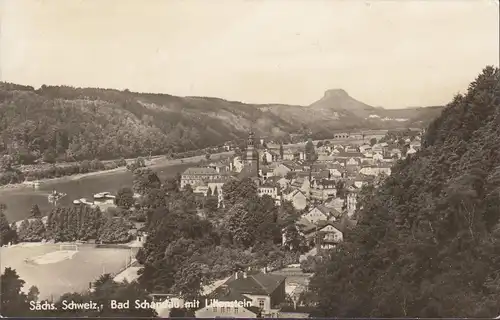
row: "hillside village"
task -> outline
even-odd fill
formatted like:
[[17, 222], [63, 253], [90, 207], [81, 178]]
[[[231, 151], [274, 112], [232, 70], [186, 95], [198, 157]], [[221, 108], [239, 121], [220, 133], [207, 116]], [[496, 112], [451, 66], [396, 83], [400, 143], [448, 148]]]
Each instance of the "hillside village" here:
[[[407, 130], [388, 132], [384, 135], [366, 137], [358, 134], [337, 133], [330, 140], [308, 141], [304, 144], [284, 145], [256, 138], [251, 131], [244, 148], [238, 149], [227, 145], [227, 149], [234, 151], [234, 156], [211, 163], [208, 155], [204, 164], [188, 168], [177, 178], [180, 191], [193, 195], [199, 217], [217, 223], [217, 217], [207, 215], [210, 211], [203, 208], [211, 201], [222, 215], [227, 214], [233, 205], [226, 203], [227, 198], [224, 193], [230, 182], [255, 184], [258, 198], [269, 197], [271, 205], [284, 209], [291, 208], [296, 216], [277, 230], [282, 249], [298, 253], [285, 263], [269, 264], [262, 269], [237, 268], [232, 276], [217, 279], [202, 288], [201, 296], [216, 299], [217, 303], [207, 301], [201, 305], [192, 305], [178, 294], [152, 291], [150, 296], [159, 305], [154, 308], [159, 316], [169, 317], [184, 305], [195, 317], [214, 317], [227, 316], [253, 318], [260, 316], [271, 317], [307, 317], [314, 308], [315, 301], [307, 298], [309, 280], [314, 273], [314, 264], [323, 254], [335, 248], [357, 224], [358, 199], [369, 186], [377, 187], [391, 172], [392, 165], [397, 161], [415, 154], [421, 147], [421, 137], [424, 132]], [[142, 247], [148, 237], [144, 222], [134, 222], [134, 213], [140, 209], [141, 201], [150, 201], [147, 194], [142, 196], [129, 190], [130, 195], [129, 224], [119, 215], [106, 229], [113, 230], [97, 238], [100, 243], [120, 243], [134, 240], [127, 245]], [[67, 213], [76, 214], [79, 209], [91, 215], [98, 208], [107, 214], [120, 212], [117, 207], [123, 206], [123, 189], [115, 197], [107, 192], [95, 194], [93, 203], [83, 199], [73, 200], [74, 206]], [[138, 279], [140, 266], [136, 263], [114, 277], [116, 281], [126, 280], [130, 282]], [[17, 222], [15, 227], [22, 241], [33, 241], [23, 229], [31, 230], [27, 220]], [[142, 164], [135, 164], [129, 169], [140, 175], [144, 168], [148, 182], [152, 176], [146, 174], [153, 173]], [[223, 301], [230, 302], [250, 301], [248, 306], [223, 305]], [[120, 239], [109, 239], [105, 237], [108, 233], [123, 235]], [[48, 216], [40, 219], [48, 229]], [[236, 216], [240, 220], [245, 218]]]
[[[306, 239], [308, 249], [295, 264], [269, 274], [265, 271], [250, 275], [237, 273], [230, 279], [225, 279], [225, 285], [212, 290], [219, 301], [230, 301], [243, 299], [233, 297], [235, 290], [226, 290], [233, 284], [243, 282], [240, 285], [252, 288], [246, 296], [255, 294], [267, 296], [268, 300], [257, 300], [253, 305], [262, 311], [263, 315], [275, 317], [280, 316], [307, 317], [309, 308], [304, 301], [287, 311], [282, 308], [276, 309], [276, 305], [285, 300], [285, 294], [297, 298], [307, 290], [307, 277], [312, 275], [306, 266], [309, 259], [326, 250], [333, 249], [356, 224], [357, 220], [356, 213], [357, 199], [364, 186], [371, 185], [376, 186], [391, 174], [391, 167], [397, 160], [406, 158], [417, 152], [421, 147], [421, 131], [406, 131], [371, 139], [365, 143], [357, 144], [345, 138], [349, 135], [337, 135], [334, 139], [315, 142], [308, 141], [305, 147], [289, 147], [262, 140], [258, 141], [250, 131], [245, 150], [237, 150], [232, 158], [186, 169], [182, 174], [180, 185], [182, 189], [191, 188], [196, 196], [200, 198], [211, 197], [217, 199], [218, 207], [224, 207], [223, 185], [229, 181], [250, 178], [256, 183], [259, 197], [270, 196], [278, 207], [289, 203], [301, 214], [294, 225], [299, 234]], [[219, 308], [208, 305], [195, 312], [196, 317], [213, 316], [240, 316], [253, 317], [258, 314], [250, 308], [244, 308], [242, 312], [228, 308]], [[282, 229], [282, 244], [287, 243], [288, 230]], [[267, 282], [272, 289], [254, 283]], [[252, 293], [257, 286], [262, 293]], [[293, 280], [289, 278], [301, 278], [306, 281]], [[272, 295], [284, 296], [277, 298]], [[236, 292], [242, 292], [240, 287]]]

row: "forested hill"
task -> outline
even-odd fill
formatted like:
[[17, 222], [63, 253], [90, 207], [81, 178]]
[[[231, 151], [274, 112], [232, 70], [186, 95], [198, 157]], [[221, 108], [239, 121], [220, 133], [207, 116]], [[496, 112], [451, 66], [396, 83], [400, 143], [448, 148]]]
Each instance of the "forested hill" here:
[[[37, 90], [31, 87], [0, 82], [0, 155], [7, 153], [16, 156], [19, 162], [27, 164], [34, 159], [41, 158], [68, 161], [98, 158], [104, 160], [120, 157], [135, 157], [141, 155], [174, 153], [220, 145], [227, 141], [245, 139], [251, 127], [258, 135], [286, 141], [289, 133], [310, 133], [318, 139], [331, 138], [332, 130], [398, 128], [403, 126], [414, 127], [426, 124], [440, 113], [441, 108], [411, 108], [396, 110], [388, 110], [367, 106], [345, 94], [340, 96], [336, 95], [321, 100], [321, 108], [270, 104], [257, 105], [204, 97], [178, 97], [165, 94], [152, 94], [96, 88], [76, 88], [64, 86], [43, 86]], [[371, 110], [374, 115], [409, 118], [406, 122], [365, 119], [366, 112], [357, 112], [360, 104]]]
[[25, 158], [56, 157], [61, 160], [106, 159], [154, 154], [166, 154], [220, 145], [227, 141], [246, 137], [251, 125], [259, 133], [271, 136], [282, 136], [288, 132], [294, 132], [297, 128], [274, 115], [260, 110], [251, 105], [218, 99], [189, 97], [184, 98], [161, 94], [142, 94], [125, 91], [102, 89], [42, 86], [38, 91], [31, 87], [5, 83], [0, 83], [0, 154], [7, 153]]
[[456, 96], [439, 117], [428, 127], [422, 151], [395, 166], [392, 175], [372, 195], [364, 189], [361, 201], [362, 208], [357, 211], [359, 223], [354, 232], [346, 235], [345, 242], [338, 251], [326, 256], [310, 284], [319, 301], [318, 316], [357, 317], [495, 317], [500, 314], [500, 125], [500, 73], [498, 68], [488, 67], [470, 85], [466, 94]]

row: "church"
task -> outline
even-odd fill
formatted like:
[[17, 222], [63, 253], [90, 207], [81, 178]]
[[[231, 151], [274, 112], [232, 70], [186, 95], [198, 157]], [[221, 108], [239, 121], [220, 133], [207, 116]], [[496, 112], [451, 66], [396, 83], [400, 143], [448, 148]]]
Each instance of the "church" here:
[[259, 177], [259, 157], [257, 148], [255, 146], [255, 139], [253, 131], [250, 131], [247, 141], [246, 151], [243, 156], [243, 160], [244, 166], [243, 170], [240, 172], [239, 177], [242, 178], [246, 177], [255, 178], [257, 181]]

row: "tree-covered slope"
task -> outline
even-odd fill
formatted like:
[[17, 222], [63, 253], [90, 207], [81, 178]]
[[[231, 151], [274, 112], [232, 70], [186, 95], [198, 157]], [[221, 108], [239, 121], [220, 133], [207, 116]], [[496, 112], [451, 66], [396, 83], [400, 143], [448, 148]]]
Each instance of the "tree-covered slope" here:
[[165, 154], [219, 145], [227, 141], [246, 137], [251, 126], [261, 135], [280, 136], [287, 132], [293, 132], [297, 128], [276, 116], [258, 109], [251, 105], [210, 98], [188, 97], [184, 98], [167, 95], [133, 93], [125, 91], [85, 88], [57, 87], [43, 87], [38, 90], [28, 87], [4, 83], [0, 83], [0, 154], [6, 153], [29, 159], [42, 157], [45, 153], [48, 157], [56, 156], [62, 160], [103, 159], [111, 159], [119, 156], [128, 157], [151, 154]]
[[422, 151], [395, 166], [390, 177], [370, 196], [364, 198], [357, 213], [360, 219], [356, 230], [345, 236], [345, 243], [323, 261], [311, 283], [311, 287], [319, 302], [318, 316], [359, 317], [490, 317], [500, 315], [500, 87], [500, 73], [498, 68], [487, 67], [469, 87], [467, 94], [457, 96], [427, 130]]
[[[153, 154], [166, 154], [219, 145], [227, 141], [245, 139], [251, 127], [258, 135], [278, 139], [284, 138], [289, 133], [304, 133], [308, 132], [328, 138], [333, 130], [392, 128], [414, 124], [374, 120], [367, 121], [364, 117], [369, 113], [360, 110], [366, 108], [382, 115], [385, 109], [376, 109], [351, 98], [347, 94], [330, 96], [315, 107], [279, 105], [257, 105], [206, 97], [178, 97], [165, 94], [152, 94], [106, 89], [43, 86], [36, 91], [32, 87], [0, 82], [0, 155], [8, 153], [21, 163], [27, 164], [38, 158], [54, 159], [70, 161], [97, 158], [102, 160]], [[417, 109], [406, 109], [403, 114], [409, 118], [417, 114]]]

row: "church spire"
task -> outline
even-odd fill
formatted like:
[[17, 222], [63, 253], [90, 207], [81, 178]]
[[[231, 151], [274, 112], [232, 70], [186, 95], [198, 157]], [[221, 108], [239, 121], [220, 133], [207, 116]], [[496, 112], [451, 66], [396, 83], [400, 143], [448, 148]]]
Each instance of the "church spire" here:
[[258, 152], [255, 147], [255, 139], [253, 131], [251, 127], [250, 130], [247, 141], [247, 147], [245, 159], [246, 165], [249, 169], [249, 170], [254, 176], [258, 176], [259, 168], [259, 157]]
[[249, 135], [247, 141], [247, 146], [249, 147], [251, 147], [249, 146], [254, 147], [254, 134], [252, 130], [250, 130]]

